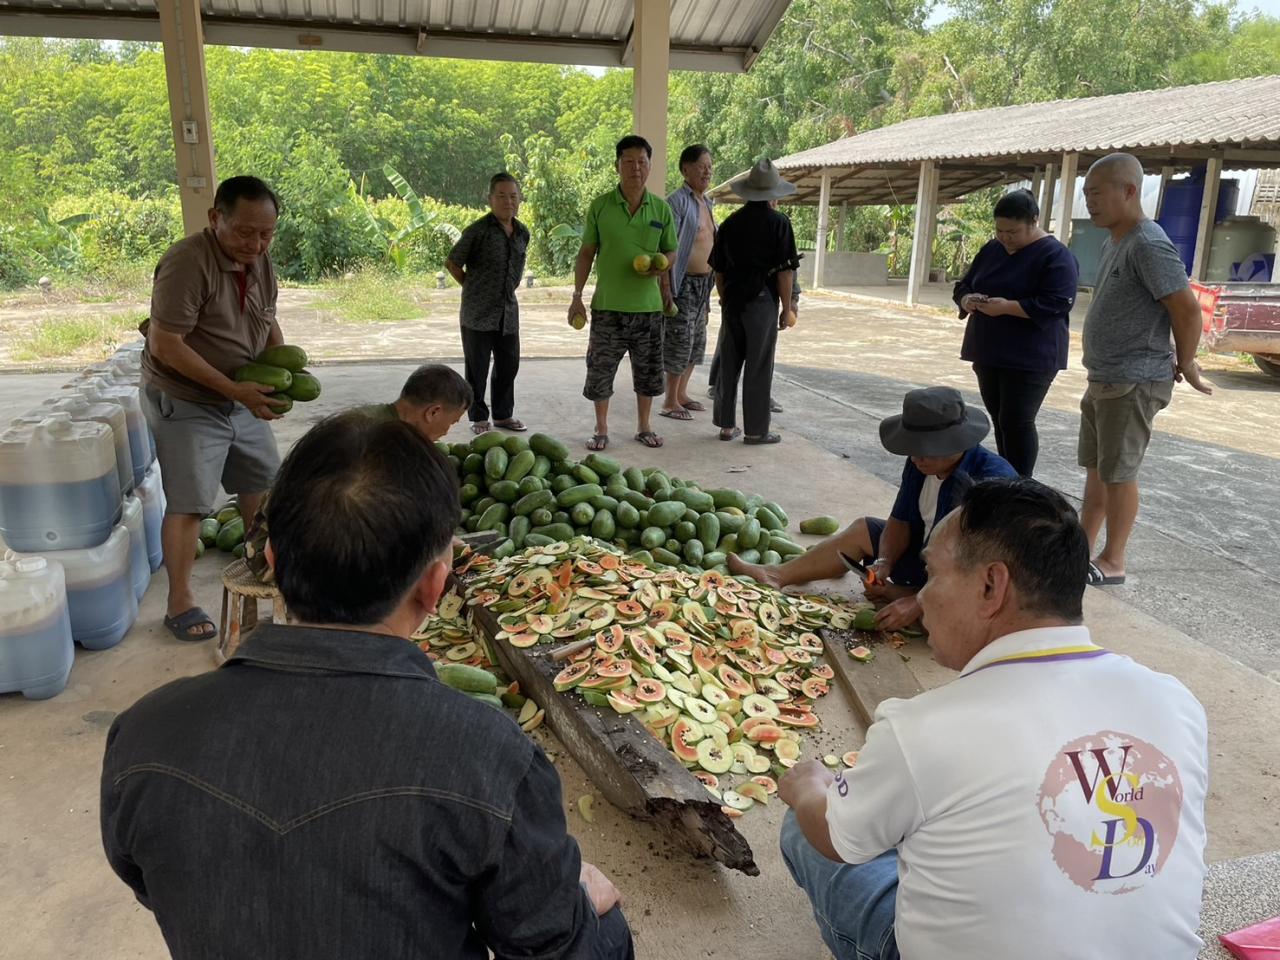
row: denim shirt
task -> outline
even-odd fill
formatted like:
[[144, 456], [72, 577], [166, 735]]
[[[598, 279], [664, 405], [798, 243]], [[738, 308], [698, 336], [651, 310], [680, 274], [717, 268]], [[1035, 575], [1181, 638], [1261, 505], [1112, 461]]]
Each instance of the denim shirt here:
[[487, 947], [499, 958], [581, 958], [589, 956], [599, 923], [579, 880], [581, 854], [566, 832], [558, 775], [543, 753], [507, 715], [440, 684], [426, 655], [407, 640], [361, 632], [263, 624], [221, 669], [161, 686], [117, 718], [108, 735], [101, 791], [102, 834], [109, 863], [155, 916], [175, 960], [251, 957], [317, 960], [363, 957], [487, 958]]
[[[699, 211], [692, 189], [686, 184], [668, 196], [667, 201], [671, 207], [676, 221], [678, 244], [677, 254], [671, 269], [671, 288], [673, 297], [679, 294], [681, 284], [685, 274], [699, 227]], [[712, 210], [713, 201], [704, 195], [703, 200], [711, 220], [713, 240], [718, 229]]]

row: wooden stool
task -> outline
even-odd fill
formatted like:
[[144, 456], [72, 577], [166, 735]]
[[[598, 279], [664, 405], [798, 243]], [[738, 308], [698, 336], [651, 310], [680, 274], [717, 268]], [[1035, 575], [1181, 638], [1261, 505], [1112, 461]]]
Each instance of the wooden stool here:
[[236, 559], [222, 573], [223, 590], [220, 621], [219, 638], [214, 650], [215, 663], [219, 666], [235, 654], [243, 636], [258, 624], [258, 600], [270, 600], [272, 604], [272, 623], [286, 623], [287, 612], [283, 598], [274, 584], [264, 583], [252, 572], [244, 559]]

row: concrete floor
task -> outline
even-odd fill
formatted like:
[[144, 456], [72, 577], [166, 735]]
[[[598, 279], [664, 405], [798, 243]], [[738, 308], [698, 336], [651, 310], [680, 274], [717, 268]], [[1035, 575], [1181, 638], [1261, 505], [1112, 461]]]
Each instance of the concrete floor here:
[[[78, 654], [68, 691], [50, 702], [29, 703], [13, 695], [0, 698], [0, 929], [18, 932], [0, 942], [0, 956], [106, 958], [166, 956], [153, 920], [106, 868], [97, 838], [97, 783], [104, 734], [114, 715], [156, 685], [212, 667], [209, 646], [174, 643], [160, 627], [164, 573], [154, 579], [137, 626], [115, 650]], [[893, 311], [852, 311], [816, 298], [801, 317], [805, 325], [783, 338], [780, 363], [801, 362], [803, 377], [788, 369], [780, 381], [780, 398], [790, 411], [777, 419], [788, 440], [782, 448], [752, 448], [720, 444], [707, 424], [660, 421], [668, 444], [660, 451], [646, 452], [628, 439], [634, 415], [630, 394], [619, 394], [610, 451], [623, 461], [661, 465], [682, 476], [769, 493], [797, 516], [829, 512], [840, 517], [887, 509], [893, 486], [878, 476], [875, 460], [847, 459], [833, 438], [841, 434], [852, 450], [872, 436], [871, 424], [896, 387], [890, 382], [874, 393], [834, 395], [823, 387], [870, 389], [856, 380], [825, 383], [815, 370], [860, 372], [870, 362], [881, 373], [908, 369], [912, 380], [923, 383], [936, 377], [916, 361], [930, 351], [948, 350], [945, 322], [919, 325]], [[549, 733], [542, 742], [555, 755], [563, 781], [570, 826], [582, 843], [584, 854], [616, 879], [626, 897], [641, 957], [824, 955], [803, 899], [793, 888], [775, 850], [780, 805], [740, 821], [756, 852], [763, 876], [754, 879], [691, 861], [648, 828], [600, 803], [595, 824], [585, 824], [573, 809], [575, 799], [592, 788]], [[1091, 590], [1086, 609], [1099, 643], [1181, 678], [1205, 704], [1211, 724], [1212, 790], [1208, 802], [1210, 861], [1280, 849], [1280, 686], [1215, 648], [1111, 594]], [[520, 374], [520, 414], [533, 427], [576, 442], [590, 432], [589, 406], [579, 396], [581, 338], [562, 342], [563, 320], [546, 334], [557, 349], [577, 348], [579, 359], [527, 363]], [[326, 395], [284, 420], [277, 429], [286, 447], [316, 419], [335, 410], [390, 395], [412, 365], [362, 364], [328, 366], [321, 371]], [[0, 378], [0, 416], [31, 407], [67, 376]], [[815, 753], [858, 745], [862, 736], [849, 710], [834, 696], [822, 706], [825, 728]], [[198, 593], [207, 609], [217, 610], [221, 557], [211, 556], [197, 564]], [[927, 687], [949, 677], [924, 648], [911, 649], [911, 666]], [[411, 355], [451, 356], [437, 344], [449, 331], [422, 336]], [[1225, 443], [1236, 452], [1276, 437], [1246, 430], [1238, 443], [1228, 429]], [[1192, 440], [1208, 426], [1183, 415], [1175, 425], [1178, 435]], [[541, 336], [541, 325], [526, 327], [526, 343]], [[1197, 551], [1185, 557], [1185, 565], [1200, 563]]]
[[[818, 292], [822, 295], [847, 298], [856, 302], [906, 308], [907, 280], [902, 278], [891, 278], [884, 284], [844, 285], [830, 285]], [[943, 283], [931, 282], [923, 284], [918, 305], [955, 316], [955, 306], [952, 296], [955, 279]], [[1072, 329], [1080, 329], [1092, 298], [1092, 289], [1078, 290], [1076, 303], [1071, 314]]]

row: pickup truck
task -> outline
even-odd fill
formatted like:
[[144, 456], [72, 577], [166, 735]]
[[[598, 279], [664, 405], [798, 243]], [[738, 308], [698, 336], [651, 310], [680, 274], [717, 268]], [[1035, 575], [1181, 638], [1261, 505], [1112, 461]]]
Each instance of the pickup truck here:
[[1202, 345], [1214, 353], [1249, 353], [1260, 370], [1280, 378], [1280, 283], [1201, 283], [1193, 281], [1191, 285], [1200, 303], [1204, 319]]

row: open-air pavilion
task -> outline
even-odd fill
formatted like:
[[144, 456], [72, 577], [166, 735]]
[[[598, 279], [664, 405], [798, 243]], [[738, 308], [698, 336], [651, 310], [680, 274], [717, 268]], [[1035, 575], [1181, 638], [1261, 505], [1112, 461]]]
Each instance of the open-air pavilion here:
[[[1176, 174], [1204, 166], [1205, 179], [1191, 275], [1204, 280], [1213, 232], [1214, 203], [1223, 169], [1280, 168], [1280, 75], [1116, 95], [961, 112], [911, 120], [845, 138], [773, 161], [784, 177], [798, 186], [797, 193], [785, 202], [818, 205], [814, 285], [823, 287], [828, 273], [832, 207], [839, 209], [838, 241], [849, 205], [915, 204], [915, 230], [906, 293], [907, 305], [921, 303], [940, 207], [985, 187], [1029, 181], [1040, 200], [1042, 227], [1055, 220], [1059, 239], [1069, 244], [1077, 180], [1094, 160], [1116, 151], [1130, 152], [1140, 159], [1148, 173], [1161, 175], [1161, 192]], [[726, 183], [711, 192], [718, 199], [733, 200]]]
[[380, 0], [153, 0], [0, 0], [0, 35], [163, 42], [183, 220], [188, 233], [202, 229], [217, 179], [203, 47], [205, 43], [309, 51], [333, 51], [634, 68], [633, 130], [649, 139], [654, 149], [650, 188], [665, 193], [668, 76], [671, 69], [740, 72], [750, 69], [790, 4], [790, 0], [554, 0], [401, 0], [391, 3]]

